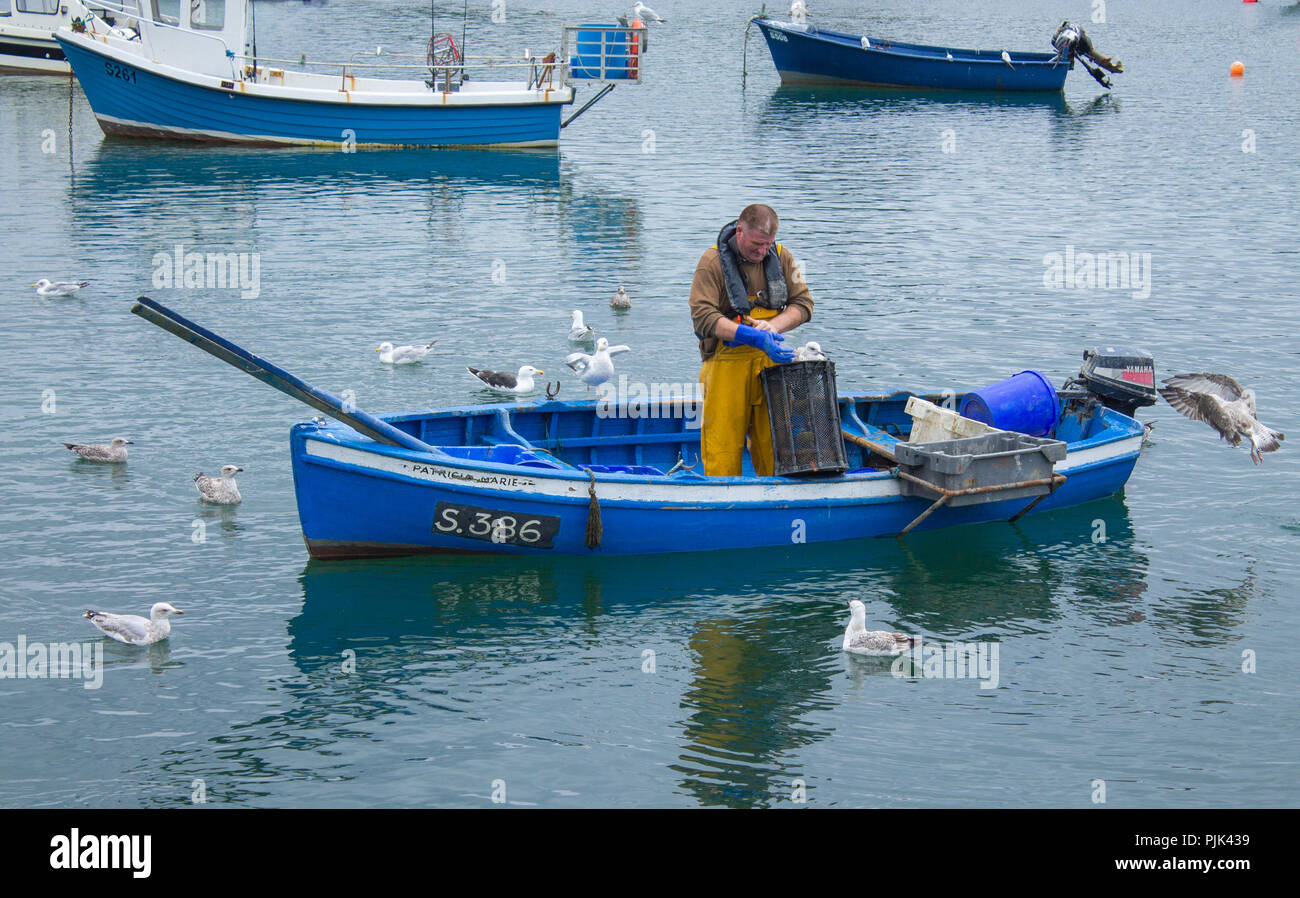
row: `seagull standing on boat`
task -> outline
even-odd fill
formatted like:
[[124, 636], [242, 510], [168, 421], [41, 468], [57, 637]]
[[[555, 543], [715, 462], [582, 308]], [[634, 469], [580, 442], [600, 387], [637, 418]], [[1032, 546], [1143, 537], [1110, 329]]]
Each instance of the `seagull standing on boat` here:
[[571, 311], [571, 328], [568, 335], [569, 342], [591, 342], [594, 338], [594, 330], [589, 326], [584, 323], [583, 313], [578, 310]]
[[652, 9], [646, 6], [638, 0], [635, 4], [632, 10], [633, 18], [638, 18], [647, 23], [656, 23], [667, 24], [667, 20], [661, 17]]
[[808, 9], [804, 0], [794, 0], [790, 7], [789, 14], [792, 20], [798, 22], [812, 15], [811, 11]]
[[863, 35], [860, 42], [861, 46], [864, 50], [869, 50], [873, 48], [870, 42], [868, 37]]
[[632, 305], [630, 298], [621, 284], [611, 298], [609, 304], [612, 309], [621, 310], [631, 309]]
[[1011, 62], [1011, 58], [1009, 53], [1005, 50], [1001, 52], [1001, 57], [1002, 61], [1006, 63], [1010, 67], [1014, 70], [1014, 67]]
[[47, 279], [43, 278], [28, 286], [35, 288], [38, 296], [63, 296], [70, 295], [87, 286], [91, 282], [52, 282]]
[[64, 443], [65, 447], [86, 461], [105, 463], [123, 463], [127, 461], [127, 445], [133, 445], [132, 441], [119, 437], [114, 437], [109, 444], [88, 444], [90, 445]]
[[437, 339], [422, 346], [410, 345], [396, 347], [390, 342], [384, 342], [374, 351], [380, 353], [379, 359], [381, 363], [394, 365], [413, 364], [422, 361], [436, 343]]
[[1209, 424], [1233, 447], [1238, 446], [1243, 436], [1249, 440], [1251, 457], [1255, 464], [1262, 463], [1262, 453], [1277, 451], [1285, 435], [1262, 424], [1258, 419], [1254, 391], [1245, 388], [1231, 376], [1212, 373], [1193, 373], [1173, 376], [1162, 381], [1167, 385], [1158, 391], [1176, 410], [1191, 419]]
[[213, 504], [230, 505], [238, 504], [243, 500], [233, 475], [243, 472], [244, 468], [233, 465], [224, 465], [221, 470], [221, 476], [217, 478], [208, 477], [201, 472], [193, 478], [202, 500]]
[[860, 600], [852, 600], [849, 604], [851, 611], [851, 618], [844, 635], [842, 650], [855, 654], [878, 656], [899, 656], [916, 643], [915, 638], [901, 633], [885, 631], [868, 631], [865, 625], [865, 606]]
[[177, 615], [185, 613], [167, 602], [159, 602], [152, 605], [149, 619], [136, 615], [123, 615], [87, 610], [84, 616], [105, 634], [122, 643], [141, 646], [150, 645], [169, 637], [171, 629], [169, 618], [173, 614]]
[[524, 365], [519, 369], [517, 374], [467, 367], [470, 374], [483, 385], [495, 391], [504, 393], [519, 394], [532, 393], [536, 388], [534, 376], [546, 373], [529, 365]]
[[822, 351], [820, 345], [814, 341], [808, 341], [807, 343], [799, 347], [795, 350], [794, 361], [798, 362], [805, 361], [822, 361], [827, 359]]
[[607, 339], [602, 337], [597, 341], [595, 354], [573, 353], [566, 358], [565, 363], [578, 374], [581, 381], [589, 387], [596, 387], [610, 380], [615, 372], [611, 356], [617, 354], [630, 351], [630, 347], [623, 345], [610, 347]]

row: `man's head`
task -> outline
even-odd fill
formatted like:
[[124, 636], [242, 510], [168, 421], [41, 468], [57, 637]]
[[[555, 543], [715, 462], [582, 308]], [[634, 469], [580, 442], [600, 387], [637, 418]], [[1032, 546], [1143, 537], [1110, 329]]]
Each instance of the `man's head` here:
[[753, 204], [746, 207], [739, 216], [735, 237], [738, 251], [742, 258], [750, 262], [760, 262], [775, 241], [779, 223], [777, 215], [771, 207], [761, 204]]

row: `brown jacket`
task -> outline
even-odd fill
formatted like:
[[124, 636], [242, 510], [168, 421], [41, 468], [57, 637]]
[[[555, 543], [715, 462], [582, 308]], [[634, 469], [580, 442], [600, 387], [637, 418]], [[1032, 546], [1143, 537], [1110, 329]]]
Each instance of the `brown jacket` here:
[[[689, 303], [694, 330], [698, 338], [702, 360], [708, 360], [717, 350], [721, 342], [713, 335], [717, 319], [725, 317], [734, 319], [737, 314], [728, 300], [721, 262], [716, 247], [711, 247], [701, 256], [695, 272], [690, 294]], [[784, 246], [779, 246], [779, 254], [788, 292], [788, 304], [802, 309], [805, 322], [811, 319], [813, 311], [813, 301], [807, 284], [797, 269], [793, 257]], [[767, 282], [762, 263], [740, 260], [741, 269], [751, 289], [766, 289]]]

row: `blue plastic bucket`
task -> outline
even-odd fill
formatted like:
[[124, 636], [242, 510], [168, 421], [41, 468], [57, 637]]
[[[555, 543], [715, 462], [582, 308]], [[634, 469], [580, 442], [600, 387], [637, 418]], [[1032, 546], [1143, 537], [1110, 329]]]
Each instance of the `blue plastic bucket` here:
[[[606, 68], [605, 75], [608, 80], [624, 80], [632, 78], [629, 69], [627, 36], [625, 32], [593, 31], [578, 31], [576, 42], [576, 55], [570, 58], [570, 74], [573, 79], [599, 79], [601, 75], [600, 66], [603, 45]], [[580, 28], [617, 28], [618, 24], [605, 25], [597, 23], [583, 23]]]
[[1038, 371], [1025, 370], [1010, 378], [977, 391], [970, 392], [963, 399], [959, 408], [960, 415], [992, 426], [999, 429], [1038, 437], [1047, 436], [1055, 429], [1061, 415], [1061, 404], [1054, 385], [1047, 377]]

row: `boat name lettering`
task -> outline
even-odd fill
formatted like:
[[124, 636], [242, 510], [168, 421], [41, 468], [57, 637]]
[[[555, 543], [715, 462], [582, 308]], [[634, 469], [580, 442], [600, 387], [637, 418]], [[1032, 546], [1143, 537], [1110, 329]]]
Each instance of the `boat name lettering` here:
[[105, 71], [108, 75], [133, 84], [137, 83], [135, 70], [120, 65], [111, 61], [105, 61], [104, 65]]
[[769, 31], [770, 37], [774, 40], [782, 42], [788, 42], [788, 38], [780, 31], [772, 30]]
[[507, 544], [531, 548], [552, 549], [554, 538], [560, 527], [560, 518], [555, 516], [512, 514], [494, 509], [443, 502], [436, 504], [432, 530], [439, 533], [500, 544]]
[[532, 487], [536, 485], [532, 479], [508, 475], [480, 474], [419, 464], [402, 464], [403, 469], [409, 473], [429, 475], [449, 480], [470, 482], [483, 485], [492, 485], [514, 487]]

